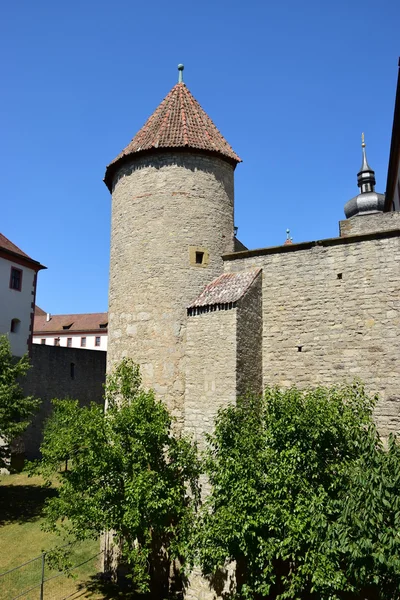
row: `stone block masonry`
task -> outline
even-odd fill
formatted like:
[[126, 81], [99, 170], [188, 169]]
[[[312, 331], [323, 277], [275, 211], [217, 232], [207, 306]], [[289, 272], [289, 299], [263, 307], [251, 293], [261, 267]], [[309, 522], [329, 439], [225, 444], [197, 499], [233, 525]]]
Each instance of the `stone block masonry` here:
[[375, 233], [379, 231], [400, 230], [400, 212], [381, 213], [376, 213], [356, 216], [339, 222], [339, 231], [341, 237], [358, 235], [360, 234]]
[[79, 400], [82, 405], [87, 405], [91, 402], [103, 403], [106, 363], [106, 353], [99, 351], [58, 347], [33, 344], [32, 349], [31, 361], [32, 367], [21, 383], [26, 395], [32, 395], [42, 400], [41, 407], [23, 437], [24, 453], [26, 458], [31, 460], [39, 457], [39, 449], [42, 439], [43, 426], [46, 419], [51, 413], [51, 400], [55, 398], [71, 398]]
[[206, 284], [223, 271], [222, 254], [233, 249], [233, 166], [221, 158], [190, 151], [180, 152], [156, 152], [150, 156], [138, 156], [120, 168], [114, 179], [112, 203], [112, 220], [109, 301], [109, 341], [108, 364], [110, 369], [126, 355], [140, 365], [145, 387], [153, 387], [158, 397], [164, 400], [181, 427], [183, 422], [185, 378], [186, 308]]
[[376, 416], [381, 435], [386, 436], [392, 431], [400, 431], [400, 271], [398, 256], [400, 251], [400, 232], [393, 230], [372, 235], [363, 235], [240, 253], [224, 257], [227, 272], [259, 267], [263, 268], [263, 332], [262, 336], [263, 358], [263, 385], [302, 386], [331, 385], [359, 378], [364, 381], [369, 392], [379, 394]]
[[[200, 448], [204, 448], [204, 434], [213, 432], [215, 420], [219, 409], [235, 403], [238, 396], [251, 392], [262, 393], [262, 320], [261, 273], [256, 271], [249, 274], [252, 281], [241, 297], [233, 302], [220, 302], [216, 304], [205, 304], [206, 300], [198, 306], [189, 309], [187, 328], [186, 357], [186, 383], [184, 413], [186, 431], [192, 433], [199, 444]], [[220, 300], [226, 292], [233, 293], [224, 287], [224, 281], [215, 287], [213, 282], [209, 287]]]

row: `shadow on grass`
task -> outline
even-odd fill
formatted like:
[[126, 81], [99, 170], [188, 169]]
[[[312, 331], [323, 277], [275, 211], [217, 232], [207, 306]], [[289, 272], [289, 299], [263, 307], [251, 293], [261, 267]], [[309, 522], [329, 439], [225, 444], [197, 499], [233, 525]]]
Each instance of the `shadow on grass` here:
[[[151, 594], [140, 594], [134, 590], [130, 581], [123, 579], [117, 583], [111, 582], [108, 577], [103, 574], [97, 574], [81, 584], [79, 586], [81, 590], [85, 590], [85, 598], [98, 598], [100, 594], [105, 600], [119, 600], [123, 599], [130, 600], [155, 600], [155, 597]], [[182, 600], [182, 594], [176, 593], [167, 597], [171, 600]], [[157, 595], [157, 600], [163, 600], [164, 596], [162, 598]]]
[[57, 495], [57, 490], [43, 486], [33, 485], [6, 485], [4, 484], [0, 486], [0, 526], [13, 522], [22, 523], [35, 520], [40, 517], [46, 499]]

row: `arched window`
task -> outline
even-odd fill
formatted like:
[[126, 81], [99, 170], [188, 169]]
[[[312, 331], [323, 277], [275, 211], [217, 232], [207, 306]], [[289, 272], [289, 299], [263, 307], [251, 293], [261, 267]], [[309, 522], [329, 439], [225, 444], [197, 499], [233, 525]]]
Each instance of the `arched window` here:
[[14, 318], [11, 320], [10, 331], [10, 332], [14, 333], [18, 333], [20, 329], [20, 326], [21, 322], [18, 318]]

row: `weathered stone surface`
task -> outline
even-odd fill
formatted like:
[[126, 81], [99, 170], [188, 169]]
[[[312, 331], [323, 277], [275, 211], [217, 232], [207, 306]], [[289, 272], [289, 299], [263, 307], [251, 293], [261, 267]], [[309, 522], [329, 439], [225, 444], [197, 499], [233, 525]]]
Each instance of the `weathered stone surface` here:
[[184, 413], [185, 430], [191, 433], [199, 443], [200, 448], [204, 448], [204, 433], [212, 433], [216, 416], [219, 409], [235, 402], [237, 397], [248, 392], [262, 392], [262, 318], [261, 273], [259, 272], [253, 282], [234, 307], [229, 308], [222, 304], [220, 309], [189, 316], [187, 325], [186, 364], [186, 383]]
[[383, 437], [400, 428], [400, 371], [398, 365], [400, 352], [400, 271], [398, 259], [400, 248], [400, 237], [389, 232], [385, 238], [361, 240], [349, 237], [346, 242], [338, 245], [316, 246], [310, 248], [273, 253], [236, 260], [225, 260], [225, 268], [228, 272], [259, 267], [263, 268], [263, 385], [302, 386], [328, 385], [362, 378], [370, 392], [380, 394], [375, 416]]
[[400, 211], [394, 212], [369, 214], [356, 216], [339, 222], [339, 229], [341, 237], [360, 234], [397, 229], [400, 229]]
[[40, 454], [39, 449], [42, 439], [44, 422], [49, 416], [52, 410], [51, 399], [56, 398], [71, 398], [79, 400], [81, 405], [87, 405], [91, 402], [103, 403], [106, 363], [106, 352], [86, 349], [72, 348], [33, 344], [31, 352], [31, 368], [21, 382], [25, 394], [40, 398], [42, 403], [38, 412], [23, 436], [23, 445], [25, 457], [30, 460], [38, 458]]
[[[204, 286], [223, 271], [222, 254], [233, 249], [233, 166], [220, 158], [190, 151], [171, 153], [159, 153], [135, 158], [117, 172], [113, 187], [109, 304], [109, 343], [108, 363], [109, 369], [124, 356], [129, 356], [142, 366], [143, 384], [153, 388], [165, 402], [182, 425], [185, 378], [186, 307], [200, 293]], [[193, 248], [203, 248], [207, 253], [207, 263], [199, 265], [193, 264]]]

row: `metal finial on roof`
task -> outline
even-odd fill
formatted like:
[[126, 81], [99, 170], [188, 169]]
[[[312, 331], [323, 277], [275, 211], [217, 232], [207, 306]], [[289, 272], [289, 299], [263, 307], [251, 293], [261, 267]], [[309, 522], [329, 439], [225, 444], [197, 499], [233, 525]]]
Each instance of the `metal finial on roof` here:
[[179, 64], [178, 67], [179, 74], [178, 79], [178, 83], [183, 83], [183, 74], [184, 66], [183, 64]]
[[292, 237], [290, 235], [290, 230], [288, 229], [286, 229], [286, 239], [284, 244], [286, 245], [294, 243], [293, 242]]
[[362, 133], [362, 164], [359, 175], [361, 173], [368, 172], [372, 172], [373, 174], [373, 171], [369, 165], [368, 164], [366, 153], [366, 146], [364, 133]]

